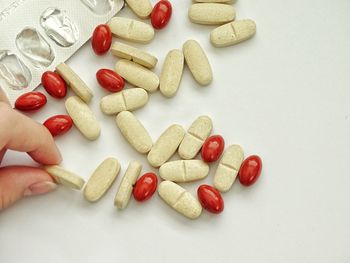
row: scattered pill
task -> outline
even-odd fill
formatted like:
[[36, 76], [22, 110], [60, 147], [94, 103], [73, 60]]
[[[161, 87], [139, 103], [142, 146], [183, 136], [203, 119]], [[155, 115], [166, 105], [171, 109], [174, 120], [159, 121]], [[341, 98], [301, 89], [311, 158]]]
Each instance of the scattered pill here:
[[227, 192], [232, 186], [235, 180], [244, 157], [243, 149], [238, 145], [230, 145], [227, 149], [221, 159], [214, 176], [214, 187], [221, 192]]
[[212, 129], [212, 120], [207, 116], [200, 116], [192, 123], [179, 147], [178, 152], [181, 158], [186, 160], [194, 158], [198, 153], [202, 147], [203, 144], [210, 134]]
[[73, 122], [70, 116], [66, 115], [56, 115], [47, 119], [43, 124], [50, 132], [52, 136], [57, 136], [62, 135], [68, 132], [71, 128], [73, 124]]
[[159, 184], [158, 189], [159, 196], [171, 207], [181, 214], [188, 218], [192, 219], [196, 219], [200, 216], [202, 211], [202, 207], [198, 200], [183, 188], [175, 183], [168, 181], [164, 181]]
[[104, 24], [101, 24], [96, 27], [93, 33], [92, 39], [91, 41], [92, 47], [96, 55], [102, 55], [106, 53], [110, 48], [112, 41], [112, 34], [110, 29], [108, 25]]
[[209, 25], [218, 25], [226, 23], [234, 20], [236, 15], [233, 6], [219, 3], [198, 3], [192, 5], [189, 9], [188, 15], [190, 19], [193, 23]]
[[243, 162], [239, 170], [238, 175], [240, 183], [245, 186], [249, 186], [255, 183], [259, 177], [261, 173], [262, 167], [262, 162], [260, 157], [256, 155], [252, 155], [252, 156], [247, 157]]
[[219, 191], [213, 187], [209, 185], [202, 185], [197, 189], [197, 194], [199, 201], [201, 204], [203, 208], [212, 213], [217, 214], [221, 213], [224, 209], [224, 202], [222, 197]]
[[54, 178], [55, 182], [69, 187], [75, 189], [80, 190], [84, 186], [85, 182], [81, 177], [69, 171], [68, 171], [61, 167], [56, 165], [51, 165], [53, 166], [46, 166], [45, 165], [44, 170], [48, 173]]
[[190, 182], [202, 179], [208, 175], [209, 171], [209, 165], [201, 160], [178, 160], [174, 161], [168, 162], [162, 165], [159, 170], [160, 177], [165, 180], [167, 180], [179, 183]]
[[175, 124], [172, 125], [163, 132], [153, 146], [149, 153], [147, 158], [150, 164], [154, 167], [158, 167], [165, 163], [166, 161], [170, 159], [173, 154], [175, 153], [183, 138], [185, 133], [184, 129], [179, 125]]
[[151, 14], [151, 20], [152, 26], [156, 29], [161, 29], [165, 27], [169, 22], [171, 18], [172, 14], [172, 6], [169, 0], [160, 0], [154, 7]]
[[121, 210], [125, 208], [129, 202], [131, 195], [133, 191], [133, 186], [136, 182], [138, 177], [140, 174], [142, 167], [142, 165], [137, 161], [131, 161], [124, 175], [121, 183], [115, 197], [114, 204], [117, 208]]
[[44, 94], [40, 92], [36, 92], [32, 91], [32, 92], [25, 93], [18, 97], [16, 101], [15, 102], [15, 108], [22, 111], [28, 111], [37, 110], [41, 108], [47, 103], [47, 99], [45, 95]]
[[100, 135], [100, 126], [94, 114], [91, 110], [86, 103], [76, 96], [72, 96], [67, 99], [65, 103], [66, 110], [72, 119], [75, 125], [78, 129], [87, 139], [92, 140], [96, 140]]
[[96, 74], [96, 78], [99, 84], [104, 88], [111, 92], [117, 92], [121, 91], [124, 88], [125, 84], [125, 80], [114, 71], [109, 69], [99, 69]]
[[203, 144], [202, 148], [201, 153], [202, 160], [208, 163], [214, 162], [219, 159], [224, 149], [225, 143], [223, 137], [219, 135], [214, 135], [209, 137], [208, 137]]
[[144, 154], [148, 153], [151, 149], [153, 144], [150, 135], [142, 124], [131, 112], [127, 111], [123, 111], [118, 114], [116, 118], [116, 122], [122, 134], [129, 143], [134, 149], [140, 153]]
[[145, 19], [149, 17], [152, 11], [152, 5], [150, 1], [151, 0], [126, 0], [126, 2], [130, 8], [136, 15], [142, 19]]
[[221, 26], [213, 30], [210, 35], [210, 40], [212, 44], [216, 47], [224, 47], [234, 45], [238, 43], [242, 42], [252, 37], [256, 32], [256, 25], [254, 21], [249, 19], [243, 20], [238, 20]]
[[202, 48], [198, 42], [194, 40], [189, 40], [184, 43], [183, 47], [183, 51], [186, 63], [190, 70], [195, 80], [201, 85], [205, 86], [211, 83], [213, 77], [212, 70], [207, 57]]
[[149, 92], [154, 92], [158, 89], [159, 83], [159, 79], [157, 75], [153, 72], [146, 68], [134, 62], [128, 60], [122, 59], [123, 60], [119, 60], [116, 64], [116, 72], [120, 75], [127, 81], [131, 84], [138, 87], [142, 88]]
[[66, 84], [62, 78], [56, 73], [51, 71], [47, 71], [43, 73], [41, 80], [41, 82], [43, 86], [47, 92], [49, 94], [53, 97], [58, 98], [62, 98], [66, 96], [67, 90]]
[[156, 174], [152, 173], [146, 173], [138, 179], [133, 189], [133, 195], [135, 199], [136, 200], [140, 202], [144, 202], [152, 197], [157, 188], [158, 180]]

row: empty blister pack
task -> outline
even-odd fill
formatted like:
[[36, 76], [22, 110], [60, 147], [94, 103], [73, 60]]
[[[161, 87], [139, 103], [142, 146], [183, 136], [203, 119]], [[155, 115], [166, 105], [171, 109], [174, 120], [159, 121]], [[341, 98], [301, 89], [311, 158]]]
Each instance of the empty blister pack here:
[[4, 90], [12, 104], [22, 94], [33, 90], [40, 84], [42, 73], [48, 70], [54, 70], [58, 64], [65, 61], [71, 56], [90, 38], [95, 27], [99, 24], [105, 23], [119, 11], [124, 7], [124, 0], [47, 0], [43, 1], [31, 0], [0, 0], [0, 30], [1, 34], [0, 45], [0, 87]]

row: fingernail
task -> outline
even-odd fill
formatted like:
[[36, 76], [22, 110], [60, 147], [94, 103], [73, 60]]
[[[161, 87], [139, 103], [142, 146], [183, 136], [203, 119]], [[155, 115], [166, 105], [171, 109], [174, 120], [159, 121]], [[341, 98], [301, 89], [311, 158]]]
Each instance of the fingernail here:
[[33, 184], [26, 189], [23, 194], [23, 196], [29, 196], [38, 195], [50, 192], [57, 188], [57, 184], [54, 183], [50, 181], [43, 181], [45, 182], [41, 182]]

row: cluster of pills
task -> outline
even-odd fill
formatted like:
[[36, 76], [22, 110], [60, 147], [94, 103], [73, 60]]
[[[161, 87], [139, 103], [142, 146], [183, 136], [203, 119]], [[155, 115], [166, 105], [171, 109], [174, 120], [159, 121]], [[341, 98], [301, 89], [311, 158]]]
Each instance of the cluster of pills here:
[[[180, 125], [174, 124], [168, 127], [154, 143], [149, 133], [133, 112], [147, 104], [149, 94], [159, 90], [166, 97], [173, 97], [179, 88], [185, 64], [200, 85], [207, 85], [211, 83], [213, 76], [210, 64], [204, 50], [196, 40], [187, 40], [181, 49], [170, 50], [166, 57], [159, 77], [151, 70], [156, 66], [158, 59], [144, 50], [118, 42], [112, 43], [112, 35], [132, 42], [147, 43], [154, 38], [154, 29], [160, 29], [166, 26], [171, 17], [172, 8], [169, 1], [161, 0], [153, 8], [148, 0], [126, 0], [129, 6], [137, 16], [143, 19], [151, 17], [152, 27], [144, 22], [126, 18], [115, 17], [111, 19], [108, 25], [100, 25], [94, 30], [92, 38], [92, 48], [97, 55], [102, 55], [110, 50], [113, 55], [119, 58], [114, 69], [100, 69], [96, 74], [96, 78], [101, 87], [112, 92], [100, 100], [101, 111], [106, 114], [115, 116], [116, 125], [127, 142], [139, 153], [147, 155], [147, 160], [152, 167], [159, 168], [159, 176], [163, 181], [158, 184], [157, 174], [147, 172], [139, 178], [142, 168], [141, 162], [131, 161], [117, 190], [114, 203], [117, 208], [124, 210], [133, 194], [136, 201], [147, 201], [158, 188], [159, 195], [167, 204], [186, 217], [194, 219], [199, 217], [203, 208], [213, 213], [223, 212], [224, 204], [221, 193], [226, 192], [231, 188], [237, 176], [242, 184], [246, 186], [252, 185], [258, 178], [261, 172], [262, 164], [261, 160], [257, 155], [250, 156], [244, 160], [243, 149], [238, 145], [230, 145], [225, 149], [225, 141], [221, 135], [211, 135], [213, 124], [209, 116], [199, 116], [191, 125], [187, 131]], [[59, 99], [65, 97], [69, 86], [76, 95], [66, 99], [65, 105], [68, 115], [55, 115], [43, 123], [54, 136], [63, 135], [74, 125], [88, 140], [96, 140], [101, 134], [100, 124], [88, 105], [93, 97], [93, 93], [80, 77], [66, 63], [60, 63], [54, 72], [45, 72], [42, 76], [42, 85], [51, 96]], [[57, 182], [79, 190], [84, 187], [84, 197], [91, 202], [97, 202], [112, 185], [120, 171], [120, 164], [116, 158], [108, 158], [99, 165], [86, 183], [81, 177], [58, 166], [49, 166], [44, 168]], [[36, 110], [44, 106], [47, 100], [44, 94], [39, 92], [30, 92], [18, 98], [14, 107], [21, 110]], [[197, 190], [198, 199], [178, 184], [201, 180], [209, 175], [210, 164], [220, 160], [214, 176], [213, 185], [201, 185]], [[231, 6], [219, 3], [226, 6], [213, 12], [225, 15], [221, 23], [234, 19], [234, 12]], [[207, 8], [208, 3], [201, 3], [199, 7], [192, 7], [189, 13], [191, 20], [199, 21], [200, 13]], [[169, 161], [176, 152], [182, 160]], [[132, 84], [135, 88], [124, 89], [126, 83]], [[200, 152], [201, 159], [195, 159]], [[227, 7], [232, 11], [226, 12]]]

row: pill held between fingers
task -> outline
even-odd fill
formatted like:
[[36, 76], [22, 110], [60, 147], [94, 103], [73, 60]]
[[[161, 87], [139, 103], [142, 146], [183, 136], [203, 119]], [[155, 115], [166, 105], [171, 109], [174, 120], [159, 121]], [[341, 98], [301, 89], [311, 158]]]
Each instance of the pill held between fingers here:
[[213, 77], [212, 70], [207, 57], [202, 48], [198, 42], [194, 40], [189, 40], [184, 43], [183, 47], [183, 51], [186, 63], [190, 70], [195, 80], [201, 85], [205, 86], [211, 83]]
[[69, 187], [74, 189], [79, 190], [84, 186], [85, 182], [81, 177], [69, 171], [68, 171], [61, 167], [56, 165], [51, 165], [53, 166], [46, 166], [45, 165], [44, 170], [48, 173], [54, 178], [55, 182]]
[[140, 49], [133, 47], [129, 45], [118, 42], [116, 42], [112, 45], [111, 52], [112, 54], [117, 57], [129, 60], [148, 68], [151, 69], [155, 67], [158, 61], [158, 59], [154, 56]]
[[92, 140], [96, 140], [100, 135], [101, 129], [99, 124], [94, 114], [91, 110], [86, 103], [83, 102], [80, 98], [76, 96], [72, 96], [67, 99], [65, 103], [66, 110], [72, 119], [75, 125], [78, 129], [87, 139]]
[[92, 100], [93, 94], [91, 90], [85, 83], [69, 66], [64, 63], [60, 63], [56, 68], [57, 73], [62, 77], [68, 86], [72, 89], [75, 94], [81, 98], [84, 102], [88, 103]]
[[212, 129], [212, 120], [207, 116], [200, 116], [192, 123], [178, 149], [178, 153], [182, 159], [193, 159], [197, 155], [201, 148], [204, 142], [210, 134]]
[[167, 97], [173, 97], [176, 93], [180, 85], [183, 73], [184, 63], [184, 56], [182, 51], [174, 49], [170, 51], [167, 55], [164, 62], [161, 73], [160, 78], [160, 90], [163, 95]]
[[239, 20], [225, 24], [213, 30], [210, 35], [210, 40], [212, 44], [216, 47], [224, 47], [231, 46], [249, 39], [256, 33], [256, 25], [254, 21], [249, 19]]
[[128, 60], [122, 59], [123, 60], [119, 60], [116, 64], [116, 72], [132, 85], [142, 88], [149, 92], [154, 92], [158, 89], [159, 83], [159, 79], [157, 75], [153, 72], [146, 68], [134, 62]]
[[188, 15], [190, 19], [193, 23], [209, 25], [218, 25], [226, 23], [234, 20], [236, 15], [235, 16], [235, 11], [233, 6], [219, 3], [198, 3], [194, 4], [189, 8]]
[[190, 219], [195, 219], [200, 216], [202, 211], [202, 207], [198, 200], [183, 188], [175, 183], [168, 181], [164, 181], [159, 184], [158, 189], [158, 193], [161, 198], [171, 207], [181, 214]]
[[227, 192], [232, 186], [237, 176], [240, 167], [243, 161], [244, 157], [244, 153], [242, 148], [238, 145], [230, 145], [224, 153], [223, 157], [221, 159], [214, 176], [214, 187], [221, 192]]
[[173, 161], [165, 163], [160, 167], [159, 172], [160, 176], [162, 179], [180, 183], [196, 181], [204, 178], [208, 175], [209, 171], [209, 165], [201, 160], [176, 160], [178, 161]]
[[145, 19], [149, 17], [152, 11], [152, 5], [150, 1], [151, 0], [126, 0], [126, 2], [130, 8], [136, 15], [142, 19]]
[[184, 128], [179, 125], [175, 124], [165, 130], [158, 139], [153, 146], [147, 157], [150, 164], [154, 167], [159, 167], [164, 163], [171, 158], [171, 156], [175, 153], [183, 138], [185, 134]]
[[143, 44], [146, 44], [152, 41], [155, 35], [153, 27], [145, 23], [136, 20], [120, 17], [113, 17], [108, 24], [110, 28], [113, 35], [120, 38], [131, 41]]
[[134, 149], [140, 153], [144, 154], [148, 153], [151, 149], [153, 144], [152, 140], [149, 134], [145, 128], [142, 124], [131, 112], [127, 111], [122, 111], [117, 115], [116, 120], [117, 125], [121, 132], [124, 137]]
[[140, 174], [142, 167], [142, 165], [137, 161], [131, 161], [126, 171], [115, 197], [114, 204], [118, 209], [124, 209], [127, 205], [130, 199], [133, 190], [133, 186], [136, 182], [138, 177]]
[[132, 111], [142, 107], [148, 102], [148, 93], [144, 89], [140, 88], [130, 88], [117, 93], [111, 94], [106, 96], [102, 98], [100, 103], [100, 107], [103, 113], [110, 115], [116, 114], [122, 111]]
[[117, 159], [113, 158], [107, 158], [99, 165], [89, 179], [84, 189], [84, 198], [90, 202], [95, 202], [99, 200], [107, 191], [111, 186], [115, 180], [120, 170], [120, 165]]

